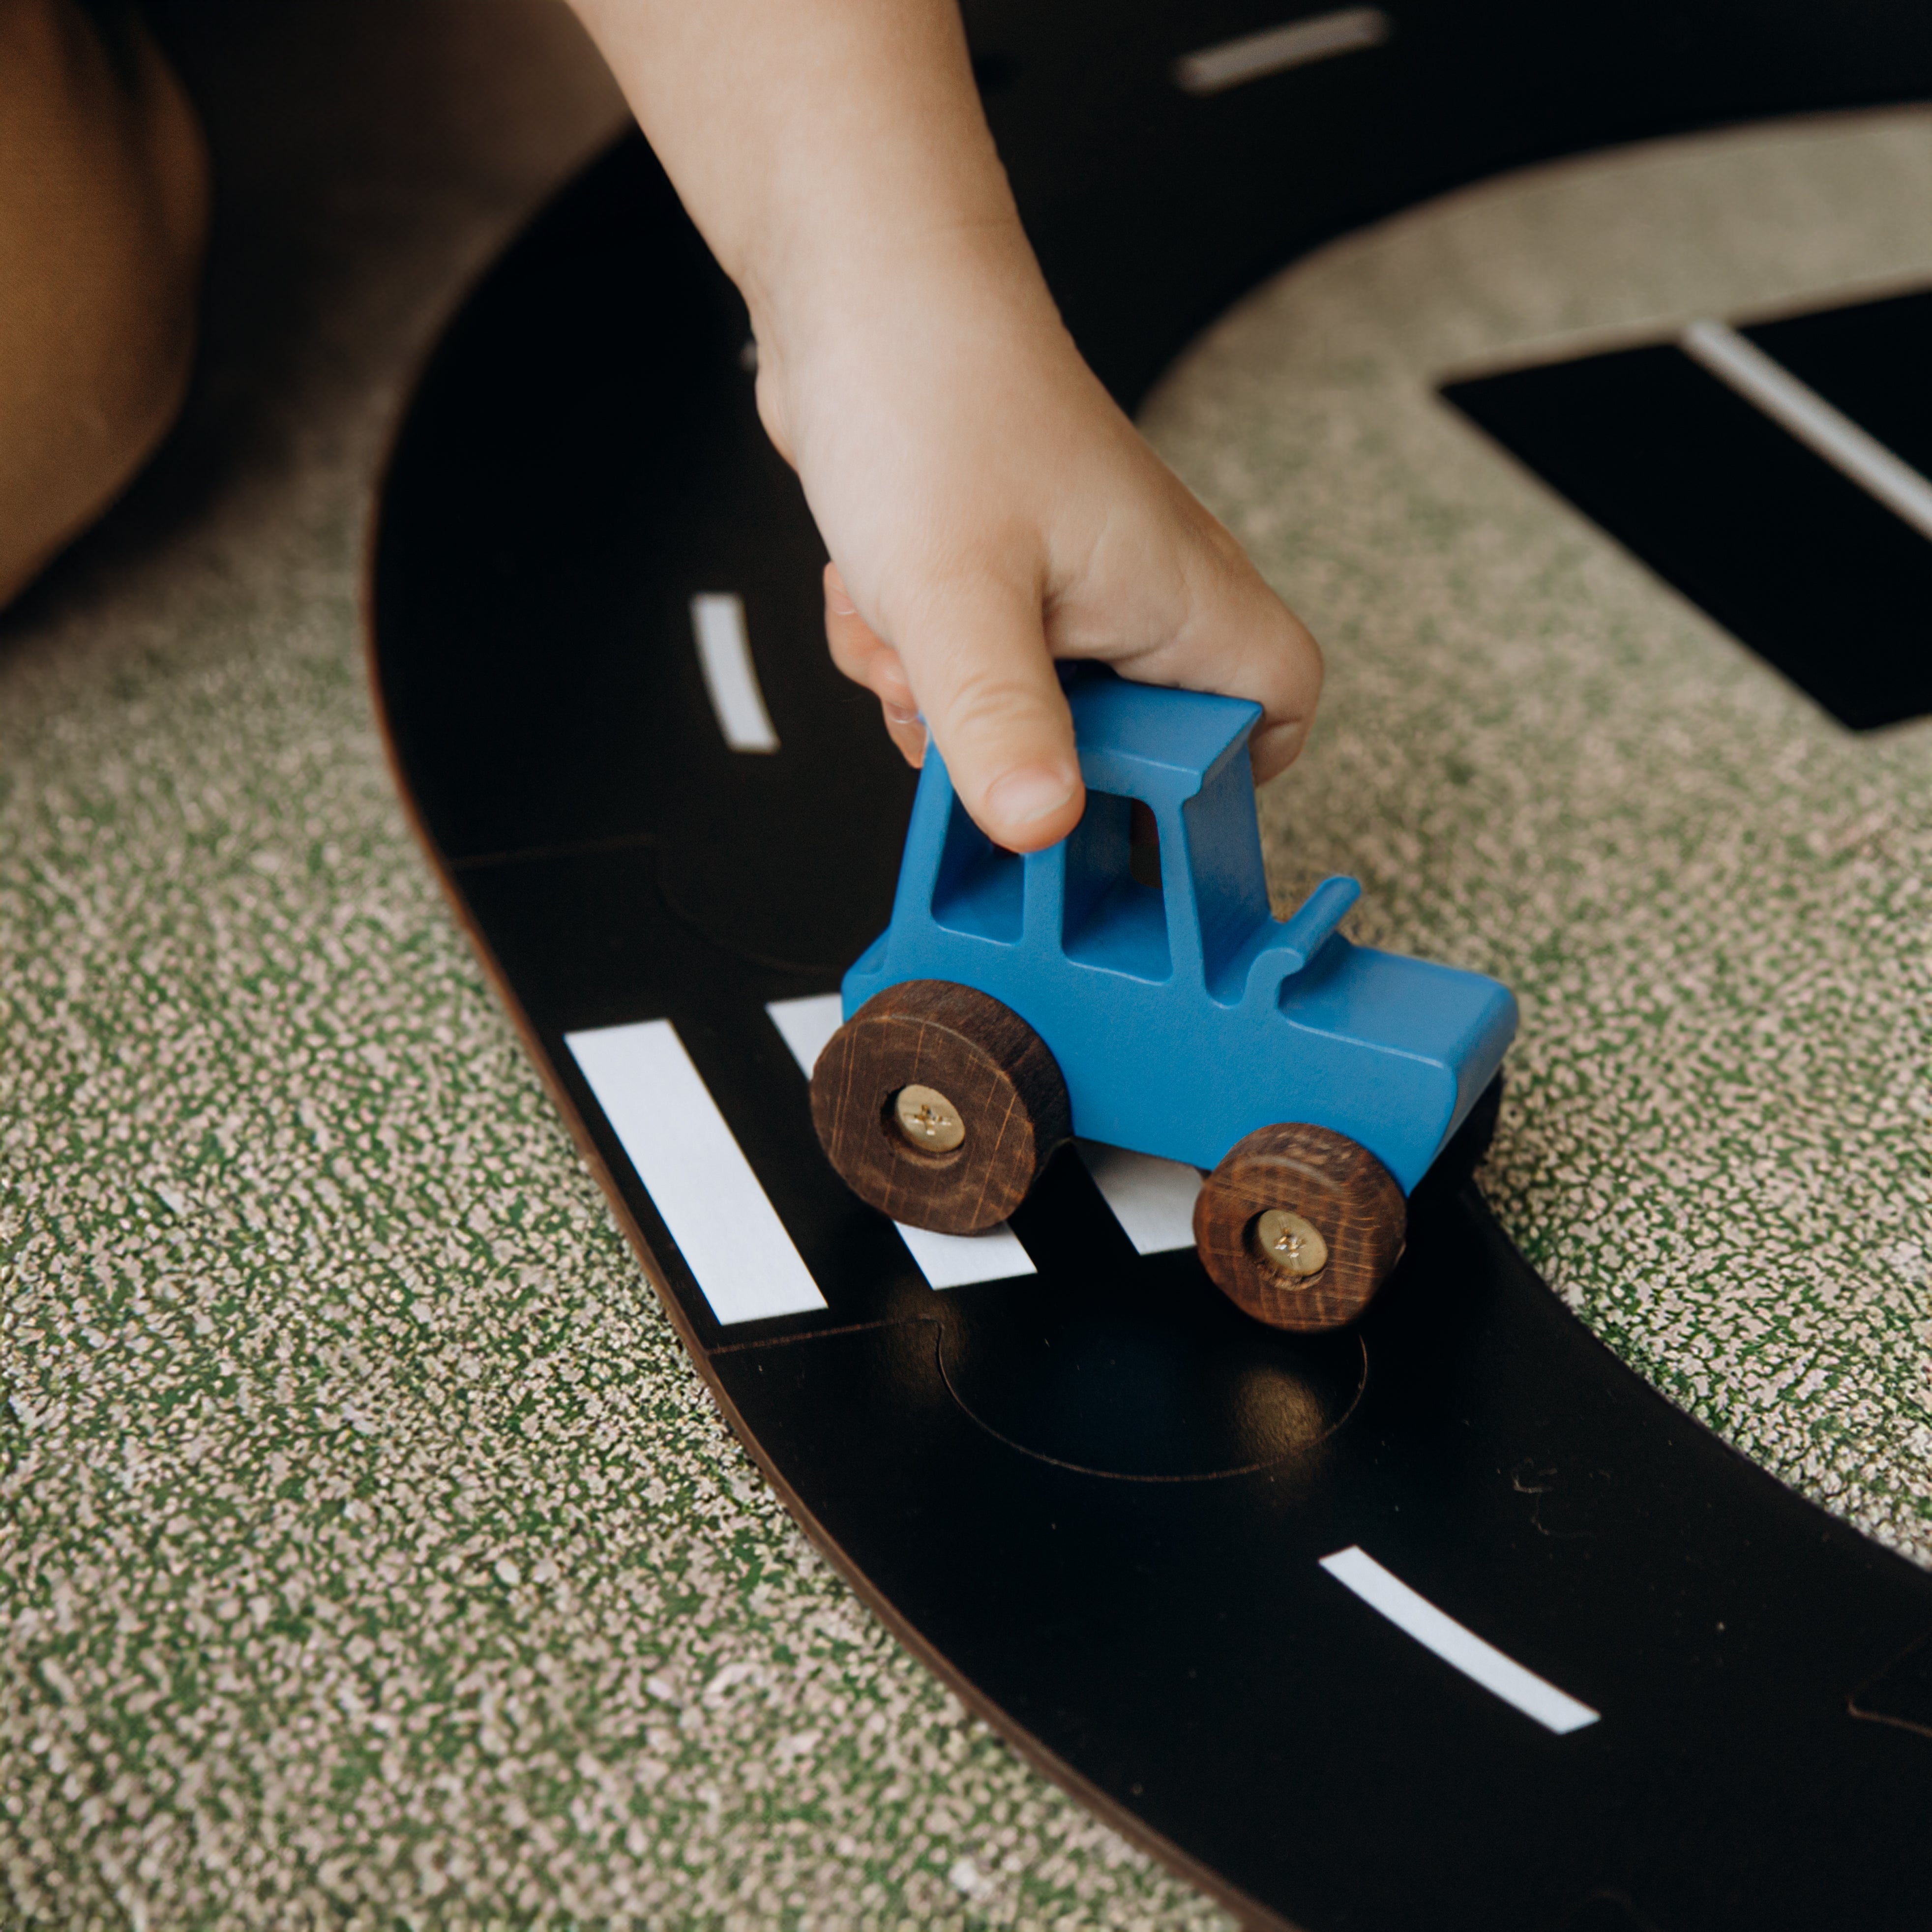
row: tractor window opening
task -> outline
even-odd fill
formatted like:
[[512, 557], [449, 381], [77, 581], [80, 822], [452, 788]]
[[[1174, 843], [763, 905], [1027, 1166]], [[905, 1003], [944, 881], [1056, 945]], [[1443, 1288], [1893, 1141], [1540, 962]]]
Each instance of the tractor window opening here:
[[1187, 880], [1198, 923], [1204, 970], [1210, 997], [1222, 1005], [1235, 1005], [1244, 998], [1250, 962], [1247, 951], [1270, 914], [1250, 772], [1245, 758], [1228, 760], [1219, 773], [1183, 805], [1181, 814], [1189, 858]]
[[1016, 944], [1021, 937], [1023, 905], [1023, 861], [1020, 856], [994, 844], [955, 798], [931, 904], [934, 923], [949, 929], [1007, 944]]
[[1066, 844], [1063, 944], [1069, 958], [1144, 980], [1166, 980], [1172, 970], [1165, 906], [1160, 885], [1160, 842], [1154, 815], [1144, 805], [1122, 796], [1090, 790], [1082, 819]]
[[1138, 884], [1158, 892], [1162, 889], [1160, 839], [1157, 824], [1152, 808], [1141, 800], [1130, 800], [1130, 874]]

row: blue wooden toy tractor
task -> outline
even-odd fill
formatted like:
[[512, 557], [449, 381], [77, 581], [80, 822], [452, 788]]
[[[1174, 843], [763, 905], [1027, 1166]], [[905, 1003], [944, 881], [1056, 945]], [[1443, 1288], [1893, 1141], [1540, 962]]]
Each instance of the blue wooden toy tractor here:
[[1307, 1330], [1340, 1326], [1363, 1310], [1402, 1250], [1408, 1196], [1492, 1082], [1516, 1026], [1509, 990], [1484, 976], [1352, 944], [1337, 928], [1360, 890], [1353, 878], [1326, 879], [1286, 922], [1270, 916], [1246, 743], [1260, 708], [1245, 700], [1145, 686], [1091, 671], [1067, 682], [1088, 802], [1080, 825], [1059, 845], [1022, 857], [992, 845], [960, 806], [938, 751], [929, 754], [916, 797], [890, 924], [844, 977], [844, 1022], [823, 1052], [812, 1080], [814, 1123], [834, 1166], [863, 1199], [905, 1223], [955, 1234], [984, 1231], [1013, 1212], [1059, 1143], [1075, 1135], [1208, 1170], [1194, 1215], [1196, 1243], [1210, 1276], [1244, 1310], [1274, 1326]]

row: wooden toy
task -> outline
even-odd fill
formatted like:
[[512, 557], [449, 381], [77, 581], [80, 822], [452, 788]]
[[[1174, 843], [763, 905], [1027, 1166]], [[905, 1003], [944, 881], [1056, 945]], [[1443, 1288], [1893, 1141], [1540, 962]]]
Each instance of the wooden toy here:
[[[1353, 878], [1326, 879], [1285, 923], [1269, 908], [1246, 742], [1261, 708], [1243, 700], [1142, 686], [1091, 669], [1067, 681], [1088, 804], [1069, 838], [1024, 858], [995, 847], [965, 814], [935, 748], [919, 785], [890, 925], [844, 976], [843, 1024], [824, 1048], [812, 1078], [813, 1119], [832, 1163], [859, 1196], [901, 1222], [952, 1234], [983, 1232], [1014, 1211], [1058, 1145], [1073, 1135], [1211, 1170], [1194, 1210], [1196, 1247], [1214, 1282], [1246, 1312], [1274, 1327], [1310, 1332], [1344, 1324], [1362, 1312], [1403, 1250], [1406, 1198], [1497, 1076], [1517, 1018], [1509, 990], [1487, 976], [1352, 944], [1338, 929], [1360, 891]], [[1158, 850], [1132, 839], [1133, 806], [1144, 809]]]

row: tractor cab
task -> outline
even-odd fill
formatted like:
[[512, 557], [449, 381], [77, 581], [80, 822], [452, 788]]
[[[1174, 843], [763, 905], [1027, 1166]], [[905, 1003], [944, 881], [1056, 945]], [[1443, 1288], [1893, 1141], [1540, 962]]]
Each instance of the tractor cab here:
[[1246, 742], [1261, 707], [1247, 700], [1166, 690], [1092, 671], [1072, 680], [1068, 691], [1088, 800], [1081, 824], [1062, 844], [1023, 857], [995, 847], [964, 812], [937, 756], [929, 758], [907, 846], [893, 920], [896, 931], [926, 922], [962, 938], [1057, 947], [1070, 963], [1150, 982], [1174, 982], [1180, 999], [1201, 993], [1220, 1006], [1234, 1006], [1303, 967], [1335, 928], [1360, 890], [1349, 878], [1326, 880], [1285, 926], [1270, 916]]

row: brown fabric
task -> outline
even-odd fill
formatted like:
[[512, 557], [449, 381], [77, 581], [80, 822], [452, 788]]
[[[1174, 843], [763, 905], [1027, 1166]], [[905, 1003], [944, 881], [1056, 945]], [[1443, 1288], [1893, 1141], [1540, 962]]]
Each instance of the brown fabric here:
[[6, 602], [115, 496], [160, 440], [178, 409], [191, 359], [196, 293], [207, 224], [207, 169], [200, 130], [178, 82], [134, 16], [110, 54], [86, 14], [70, 0], [0, 0], [0, 604]]

